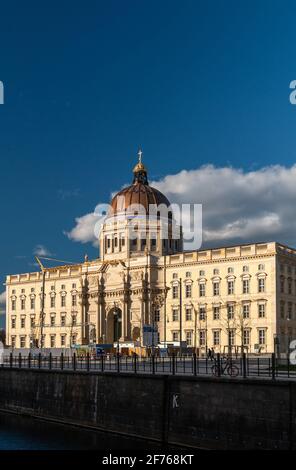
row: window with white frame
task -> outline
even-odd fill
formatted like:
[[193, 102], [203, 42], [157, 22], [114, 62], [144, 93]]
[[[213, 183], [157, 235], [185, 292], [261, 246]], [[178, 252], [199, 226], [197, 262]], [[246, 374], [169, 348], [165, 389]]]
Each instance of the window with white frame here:
[[61, 307], [66, 307], [66, 297], [67, 296], [63, 295], [61, 297]]
[[258, 332], [258, 341], [259, 345], [265, 345], [266, 343], [266, 330], [264, 329], [259, 329]]
[[199, 283], [199, 295], [200, 297], [204, 297], [205, 295], [205, 283], [201, 283], [200, 285]]
[[249, 279], [243, 279], [243, 294], [249, 294]]
[[265, 303], [262, 303], [258, 304], [258, 317], [261, 318], [265, 318]]
[[177, 342], [179, 339], [179, 332], [177, 331], [173, 331], [172, 334], [172, 340], [173, 342]]
[[228, 332], [228, 345], [230, 346], [234, 346], [235, 344], [235, 329], [229, 329]]
[[190, 298], [192, 295], [192, 285], [190, 284], [186, 284], [185, 289], [185, 296], [186, 298]]
[[250, 316], [250, 305], [248, 304], [243, 304], [243, 317], [244, 319], [248, 319]]
[[220, 330], [213, 330], [213, 345], [215, 346], [219, 346], [220, 344]]
[[192, 308], [190, 307], [186, 307], [185, 314], [186, 321], [191, 321], [192, 319]]
[[192, 346], [192, 331], [187, 331], [186, 334], [186, 340], [187, 346], [190, 346], [188, 347]]
[[177, 285], [173, 285], [172, 290], [172, 298], [174, 299], [178, 298], [179, 290], [179, 286]]
[[174, 321], [178, 321], [179, 315], [179, 310], [177, 308], [173, 308], [172, 313], [172, 320]]
[[265, 278], [259, 278], [258, 281], [258, 292], [261, 293], [265, 292]]
[[199, 333], [199, 345], [201, 346], [205, 346], [206, 344], [206, 331], [204, 330], [200, 330]]
[[20, 336], [20, 346], [21, 348], [25, 348], [26, 346], [26, 337], [24, 336]]
[[214, 306], [213, 309], [213, 320], [219, 320], [220, 318], [220, 306]]
[[50, 347], [53, 348], [55, 347], [56, 341], [56, 335], [50, 335]]
[[234, 305], [232, 304], [228, 304], [227, 307], [227, 316], [228, 320], [230, 320], [234, 319]]
[[206, 308], [204, 307], [200, 307], [199, 310], [199, 320], [205, 320], [206, 318]]
[[228, 280], [227, 285], [228, 291], [228, 295], [233, 295], [234, 293], [234, 281], [232, 280]]
[[248, 329], [244, 329], [243, 332], [243, 345], [245, 346], [249, 346], [250, 344], [250, 330]]
[[220, 283], [218, 281], [214, 281], [213, 284], [213, 294], [214, 296], [218, 296], [220, 292]]

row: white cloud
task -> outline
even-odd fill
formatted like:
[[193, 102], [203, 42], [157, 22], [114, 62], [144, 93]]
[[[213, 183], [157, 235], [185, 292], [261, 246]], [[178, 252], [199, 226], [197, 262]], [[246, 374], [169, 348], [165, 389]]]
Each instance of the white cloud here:
[[[246, 171], [230, 167], [217, 168], [211, 165], [207, 165], [191, 171], [184, 170], [174, 175], [168, 175], [159, 181], [150, 184], [165, 194], [172, 203], [201, 203], [203, 207], [203, 244], [210, 245], [222, 245], [245, 242], [277, 240], [283, 243], [296, 244], [296, 219], [295, 215], [296, 197], [296, 165], [289, 168], [279, 165], [262, 168], [255, 171]], [[77, 218], [75, 227], [67, 234], [70, 239], [84, 243], [95, 241], [94, 228], [98, 219], [93, 213]]]
[[75, 218], [76, 226], [69, 232], [64, 232], [68, 237], [70, 239], [76, 242], [80, 242], [84, 244], [90, 242], [96, 246], [98, 245], [98, 240], [95, 235], [96, 231], [96, 225], [98, 222], [98, 216], [93, 213], [90, 213], [80, 217]]
[[37, 256], [52, 256], [52, 254], [44, 245], [38, 244], [34, 249], [33, 253]]

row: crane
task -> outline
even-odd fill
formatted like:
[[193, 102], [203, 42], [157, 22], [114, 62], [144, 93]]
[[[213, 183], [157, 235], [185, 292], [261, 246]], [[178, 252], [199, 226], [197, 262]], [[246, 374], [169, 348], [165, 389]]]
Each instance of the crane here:
[[40, 325], [40, 345], [36, 346], [42, 348], [43, 329], [44, 325], [44, 317], [45, 297], [45, 287], [46, 273], [47, 269], [43, 264], [41, 260], [53, 261], [63, 263], [74, 265], [78, 263], [70, 262], [66, 261], [48, 257], [39, 256], [35, 256], [35, 258], [40, 268], [42, 275], [42, 288], [41, 301], [40, 322], [39, 327]]

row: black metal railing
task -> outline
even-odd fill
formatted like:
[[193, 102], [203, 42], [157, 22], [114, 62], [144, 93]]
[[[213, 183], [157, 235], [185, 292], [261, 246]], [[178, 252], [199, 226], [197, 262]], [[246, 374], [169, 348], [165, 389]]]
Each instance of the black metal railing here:
[[253, 377], [269, 378], [273, 380], [280, 378], [296, 378], [296, 366], [291, 365], [289, 359], [277, 359], [274, 354], [264, 357], [252, 357], [244, 354], [240, 357], [225, 357], [218, 354], [212, 359], [198, 357], [196, 354], [189, 356], [172, 355], [164, 357], [153, 355], [149, 357], [140, 357], [135, 354], [131, 356], [125, 356], [117, 354], [111, 355], [102, 355], [98, 357], [88, 354], [81, 356], [74, 353], [66, 356], [62, 352], [58, 357], [50, 353], [46, 355], [39, 352], [26, 355], [12, 353], [4, 358], [2, 368], [19, 369], [38, 369], [54, 371], [59, 370], [95, 372], [131, 373], [180, 375], [197, 376], [211, 375], [217, 377], [227, 376], [231, 378], [240, 377], [244, 378]]

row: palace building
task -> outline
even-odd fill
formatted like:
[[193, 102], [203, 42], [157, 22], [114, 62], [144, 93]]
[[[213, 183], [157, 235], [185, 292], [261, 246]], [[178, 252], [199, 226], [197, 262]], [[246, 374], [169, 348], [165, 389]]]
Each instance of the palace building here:
[[[150, 325], [157, 329], [159, 342], [177, 344], [181, 341], [203, 354], [212, 346], [216, 352], [226, 352], [229, 348], [251, 352], [286, 351], [290, 340], [296, 337], [296, 250], [276, 242], [256, 243], [193, 251], [183, 251], [182, 227], [178, 226], [170, 209], [170, 202], [163, 194], [149, 185], [146, 168], [140, 159], [134, 170], [133, 183], [118, 193], [111, 201], [111, 208], [100, 231], [100, 257], [91, 261], [87, 258], [81, 263], [47, 268], [40, 272], [9, 275], [6, 280], [6, 330], [7, 344], [14, 348], [28, 348], [34, 345], [50, 348], [97, 343], [112, 343], [117, 342], [143, 345], [143, 325]], [[164, 228], [163, 217], [157, 212], [151, 215], [152, 207], [161, 207], [167, 210], [167, 220]], [[167, 236], [162, 237], [165, 227]], [[135, 210], [138, 204], [142, 210]]]

